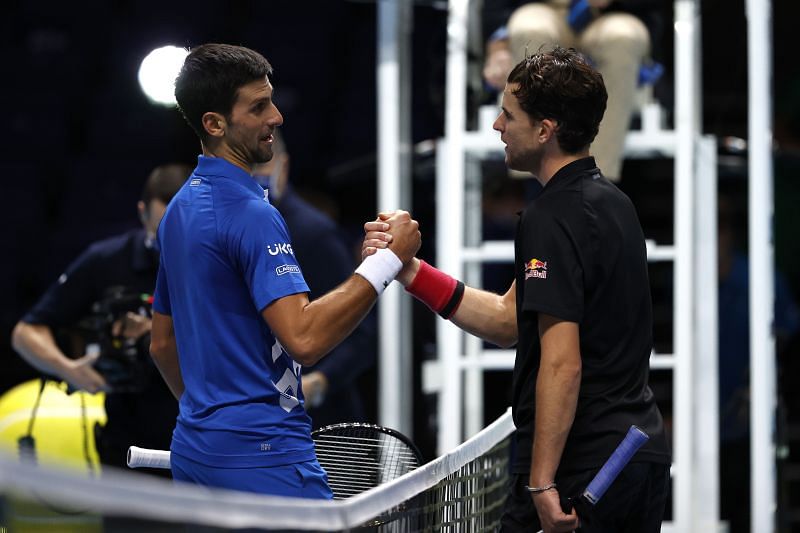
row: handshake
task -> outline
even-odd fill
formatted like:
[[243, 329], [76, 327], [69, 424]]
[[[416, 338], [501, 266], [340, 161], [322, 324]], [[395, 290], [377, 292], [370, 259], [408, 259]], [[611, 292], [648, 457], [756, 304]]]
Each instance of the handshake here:
[[373, 261], [384, 254], [384, 250], [391, 251], [398, 261], [393, 258], [385, 260], [394, 263], [393, 273], [398, 281], [405, 286], [412, 282], [419, 267], [419, 262], [415, 257], [421, 245], [421, 235], [418, 222], [406, 211], [398, 210], [379, 213], [377, 219], [364, 224], [365, 236], [362, 246], [362, 261]]
[[364, 224], [365, 236], [362, 246], [362, 265], [355, 271], [370, 282], [379, 294], [393, 279], [397, 279], [405, 288], [407, 292], [425, 304], [433, 311], [446, 319], [453, 317], [461, 302], [465, 292], [465, 285], [457, 280], [415, 257], [421, 245], [421, 235], [418, 228], [418, 222], [412, 219], [407, 211], [398, 210], [379, 214], [376, 220]]

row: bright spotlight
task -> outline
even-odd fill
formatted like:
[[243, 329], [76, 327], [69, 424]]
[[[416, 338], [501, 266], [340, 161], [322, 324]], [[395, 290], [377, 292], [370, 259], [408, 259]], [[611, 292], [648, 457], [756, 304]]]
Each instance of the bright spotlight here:
[[152, 102], [167, 106], [173, 106], [177, 104], [174, 95], [174, 83], [188, 53], [186, 49], [174, 46], [165, 46], [151, 51], [143, 60], [138, 72], [138, 79], [143, 92]]

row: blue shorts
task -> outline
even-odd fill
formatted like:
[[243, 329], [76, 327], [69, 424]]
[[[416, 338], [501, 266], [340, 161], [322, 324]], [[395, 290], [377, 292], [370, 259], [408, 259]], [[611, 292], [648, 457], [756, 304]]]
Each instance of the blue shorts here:
[[180, 482], [189, 482], [199, 485], [272, 495], [318, 499], [332, 499], [333, 495], [327, 483], [327, 475], [317, 460], [270, 467], [223, 468], [204, 465], [173, 453], [170, 458], [173, 479]]

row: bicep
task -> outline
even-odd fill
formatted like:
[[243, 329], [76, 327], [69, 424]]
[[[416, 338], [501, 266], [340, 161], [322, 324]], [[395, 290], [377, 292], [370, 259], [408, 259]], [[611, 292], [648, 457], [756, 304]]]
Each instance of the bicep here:
[[287, 350], [292, 354], [292, 347], [296, 345], [298, 334], [302, 331], [298, 326], [302, 324], [301, 316], [305, 308], [309, 303], [308, 294], [304, 292], [281, 297], [273, 301], [263, 309], [261, 313], [263, 318], [274, 335]]
[[568, 364], [580, 366], [580, 352], [579, 329], [578, 323], [564, 320], [551, 315], [539, 313], [538, 324], [541, 349], [543, 363], [547, 361], [557, 365]]

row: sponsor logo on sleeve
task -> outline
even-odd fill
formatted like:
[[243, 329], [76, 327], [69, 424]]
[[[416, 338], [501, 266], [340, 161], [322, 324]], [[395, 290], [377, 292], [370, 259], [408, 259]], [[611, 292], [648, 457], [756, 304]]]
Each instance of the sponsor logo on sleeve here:
[[275, 269], [277, 275], [280, 276], [286, 274], [291, 274], [295, 273], [299, 274], [301, 272], [299, 266], [297, 265], [284, 264], [279, 266]]
[[524, 266], [525, 280], [533, 278], [547, 279], [547, 262], [534, 258], [527, 262], [526, 262]]
[[291, 244], [287, 243], [275, 243], [267, 246], [267, 251], [270, 255], [275, 256], [281, 254], [290, 255], [294, 255], [294, 253]]

